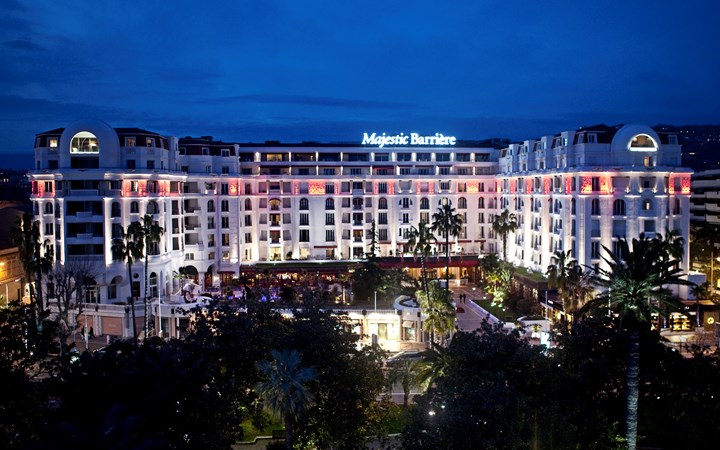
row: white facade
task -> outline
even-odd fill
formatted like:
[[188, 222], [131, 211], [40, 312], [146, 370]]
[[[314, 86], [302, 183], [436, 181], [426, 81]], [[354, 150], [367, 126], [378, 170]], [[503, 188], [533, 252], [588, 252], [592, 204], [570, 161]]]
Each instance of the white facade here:
[[[168, 296], [179, 287], [171, 274], [183, 266], [193, 266], [205, 288], [238, 275], [241, 268], [261, 261], [359, 259], [369, 250], [371, 226], [375, 222], [381, 257], [405, 254], [405, 231], [420, 221], [430, 222], [441, 201], [446, 197], [465, 219], [463, 233], [451, 243], [451, 252], [476, 255], [501, 250], [490, 226], [495, 213], [507, 208], [516, 214], [521, 227], [509, 240], [508, 255], [517, 263], [544, 272], [554, 251], [574, 249], [575, 258], [587, 265], [600, 263], [595, 251], [600, 244], [610, 247], [622, 228], [629, 239], [644, 231], [664, 233], [665, 228], [678, 229], [687, 240], [690, 171], [680, 168], [680, 147], [667, 135], [658, 136], [651, 128], [637, 125], [571, 131], [511, 145], [503, 150], [474, 146], [389, 146], [306, 144], [228, 144], [207, 137], [176, 139], [137, 129], [114, 129], [101, 121], [81, 121], [64, 128], [39, 134], [35, 143], [36, 169], [32, 174], [34, 202], [45, 238], [55, 243], [56, 259], [89, 258], [96, 261], [99, 300], [103, 303], [124, 302], [130, 294], [126, 264], [112, 260], [110, 246], [120, 230], [149, 212], [165, 230], [156, 255], [150, 256], [151, 296]], [[135, 283], [143, 284], [142, 268], [139, 262], [133, 268]], [[618, 200], [624, 201], [624, 213], [613, 214]]]

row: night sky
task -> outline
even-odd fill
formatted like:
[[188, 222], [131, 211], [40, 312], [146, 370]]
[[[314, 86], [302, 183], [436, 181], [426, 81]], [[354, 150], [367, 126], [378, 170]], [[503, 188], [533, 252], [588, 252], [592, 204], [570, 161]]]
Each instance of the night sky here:
[[510, 1], [339, 1], [247, 1], [207, 2], [176, 0], [115, 1], [1, 0], [0, 9], [0, 153], [31, 153], [35, 133], [65, 126], [78, 118], [99, 118], [116, 127], [139, 127], [170, 135], [209, 135], [230, 141], [359, 141], [364, 131], [443, 133], [466, 139], [501, 137], [525, 139], [586, 125], [634, 122], [684, 124], [720, 123], [720, 4], [712, 1]]

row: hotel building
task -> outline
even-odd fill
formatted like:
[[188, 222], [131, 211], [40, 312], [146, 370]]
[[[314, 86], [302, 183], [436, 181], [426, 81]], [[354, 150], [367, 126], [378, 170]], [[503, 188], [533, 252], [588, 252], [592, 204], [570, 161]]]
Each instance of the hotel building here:
[[[408, 254], [406, 230], [422, 221], [429, 224], [440, 203], [449, 199], [465, 221], [460, 235], [450, 241], [451, 253], [476, 261], [479, 255], [503, 251], [491, 225], [494, 215], [506, 209], [515, 214], [520, 228], [508, 238], [508, 259], [533, 271], [545, 272], [555, 251], [570, 251], [573, 258], [588, 266], [603, 264], [601, 247], [613, 248], [619, 236], [630, 238], [677, 229], [687, 242], [689, 223], [690, 170], [680, 167], [680, 148], [676, 134], [659, 132], [641, 125], [587, 127], [496, 148], [440, 135], [366, 135], [355, 144], [225, 143], [207, 136], [196, 138], [167, 137], [137, 128], [114, 128], [101, 121], [81, 121], [35, 136], [35, 169], [31, 174], [32, 198], [43, 237], [54, 243], [56, 259], [64, 263], [79, 258], [97, 263], [95, 301], [102, 304], [126, 301], [130, 293], [127, 265], [112, 259], [110, 245], [130, 223], [149, 213], [166, 231], [149, 260], [149, 290], [152, 297], [166, 297], [179, 288], [172, 272], [186, 266], [206, 289], [239, 276], [240, 272], [272, 262], [359, 260], [368, 252], [374, 223], [380, 256], [398, 258]], [[143, 292], [143, 273], [139, 263], [133, 269], [136, 292]], [[454, 279], [463, 275], [460, 265], [452, 270]], [[436, 251], [444, 255], [444, 242], [441, 238]]]

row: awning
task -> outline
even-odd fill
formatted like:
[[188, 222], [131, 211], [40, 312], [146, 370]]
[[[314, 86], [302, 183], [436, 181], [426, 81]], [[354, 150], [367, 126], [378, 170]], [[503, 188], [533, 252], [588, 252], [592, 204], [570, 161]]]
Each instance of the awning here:
[[406, 320], [402, 322], [402, 326], [405, 328], [414, 328], [414, 326], [415, 322], [407, 320]]

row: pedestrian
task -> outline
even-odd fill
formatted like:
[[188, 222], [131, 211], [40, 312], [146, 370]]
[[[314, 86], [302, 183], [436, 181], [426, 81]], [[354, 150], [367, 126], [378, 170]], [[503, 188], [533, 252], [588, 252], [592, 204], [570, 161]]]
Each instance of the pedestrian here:
[[90, 338], [94, 338], [95, 337], [94, 332], [94, 330], [92, 326], [91, 326], [89, 330], [89, 336]]

